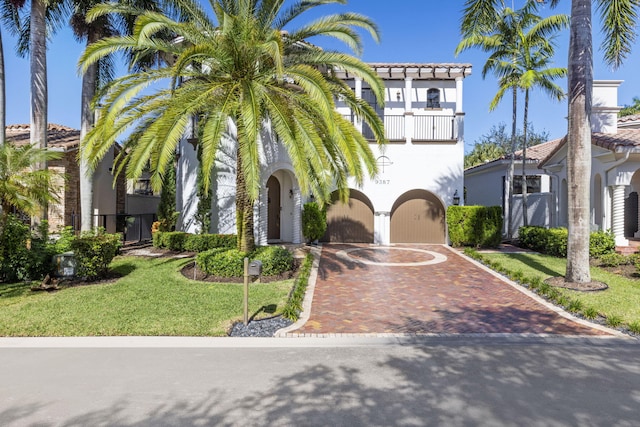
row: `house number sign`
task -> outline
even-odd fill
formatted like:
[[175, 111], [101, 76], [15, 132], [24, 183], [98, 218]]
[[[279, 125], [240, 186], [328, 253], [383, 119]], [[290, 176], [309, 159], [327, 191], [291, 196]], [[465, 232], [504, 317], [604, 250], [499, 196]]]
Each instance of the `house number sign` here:
[[375, 184], [386, 185], [390, 184], [390, 179], [376, 179], [375, 182]]

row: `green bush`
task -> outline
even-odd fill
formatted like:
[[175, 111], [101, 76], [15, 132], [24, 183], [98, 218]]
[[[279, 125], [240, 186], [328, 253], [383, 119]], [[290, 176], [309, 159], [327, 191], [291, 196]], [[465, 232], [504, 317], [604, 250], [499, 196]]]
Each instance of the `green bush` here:
[[237, 240], [235, 235], [227, 234], [191, 234], [183, 232], [166, 232], [158, 231], [153, 234], [153, 246], [174, 251], [186, 251], [201, 252], [216, 248], [234, 248], [237, 244]]
[[314, 241], [320, 239], [325, 233], [327, 227], [326, 214], [326, 210], [320, 208], [316, 202], [308, 202], [303, 206], [302, 219], [302, 234], [310, 241]]
[[288, 301], [283, 310], [283, 317], [284, 317], [293, 321], [297, 321], [302, 310], [302, 305], [308, 284], [314, 258], [312, 254], [307, 254], [301, 266], [299, 274], [294, 283], [293, 290]]
[[[520, 227], [518, 234], [520, 246], [539, 252], [559, 257], [566, 257], [568, 233], [567, 229], [562, 227], [548, 229], [544, 227], [536, 226]], [[597, 257], [613, 252], [615, 248], [615, 242], [612, 234], [608, 232], [598, 231], [590, 234], [590, 256]]]
[[489, 207], [479, 206], [450, 206], [447, 210], [447, 221], [449, 236], [453, 246], [497, 247], [500, 243], [502, 239], [502, 209], [498, 206]]
[[71, 247], [77, 260], [77, 276], [92, 280], [106, 277], [109, 269], [109, 265], [118, 252], [121, 245], [121, 236], [118, 234], [108, 234], [102, 229], [92, 231], [83, 233], [80, 237], [75, 238], [71, 243]]
[[628, 257], [614, 252], [615, 253], [611, 253], [603, 255], [599, 259], [600, 265], [606, 267], [617, 267], [624, 264], [627, 264], [629, 261]]
[[0, 279], [7, 282], [40, 279], [50, 272], [52, 267], [51, 257], [54, 253], [53, 245], [48, 242], [48, 235], [46, 230], [49, 225], [44, 220], [37, 233], [32, 234], [28, 225], [23, 223], [13, 215], [9, 215], [4, 227], [0, 232]]
[[293, 268], [293, 256], [291, 252], [284, 248], [275, 246], [258, 247], [252, 255], [252, 260], [258, 260], [262, 262], [262, 274], [266, 276], [277, 275], [289, 271]]
[[186, 238], [183, 246], [185, 251], [200, 252], [218, 248], [235, 248], [237, 245], [237, 240], [235, 235], [211, 234], [189, 234]]
[[244, 258], [249, 255], [236, 249], [214, 249], [200, 253], [196, 261], [199, 268], [207, 274], [215, 276], [226, 277], [238, 277], [244, 275]]
[[612, 232], [597, 231], [590, 234], [590, 244], [589, 251], [591, 257], [598, 257], [607, 254], [614, 253], [615, 249], [615, 240], [614, 236]]

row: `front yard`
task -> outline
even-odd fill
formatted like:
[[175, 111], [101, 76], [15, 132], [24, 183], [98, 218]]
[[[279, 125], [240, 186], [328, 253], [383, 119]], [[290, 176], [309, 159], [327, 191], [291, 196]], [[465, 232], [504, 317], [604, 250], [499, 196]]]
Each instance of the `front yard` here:
[[[125, 335], [224, 336], [233, 322], [242, 320], [243, 306], [243, 285], [201, 282], [188, 280], [180, 274], [179, 270], [192, 260], [163, 258], [146, 258], [129, 256], [115, 258], [111, 268], [122, 277], [111, 283], [100, 283], [65, 288], [51, 293], [30, 291], [30, 284], [0, 284], [0, 336], [108, 336]], [[249, 296], [249, 316], [256, 314], [256, 318], [265, 317], [282, 312], [293, 284], [292, 280], [251, 285]]]
[[482, 253], [481, 258], [494, 269], [499, 270], [513, 279], [535, 289], [539, 292], [563, 306], [567, 309], [588, 318], [602, 317], [606, 324], [614, 327], [618, 326], [636, 333], [640, 333], [640, 279], [625, 276], [596, 267], [591, 268], [592, 280], [603, 282], [607, 284], [609, 288], [603, 291], [587, 292], [581, 292], [560, 288], [552, 288], [548, 290], [546, 284], [539, 283], [550, 277], [565, 275], [566, 259], [535, 253]]

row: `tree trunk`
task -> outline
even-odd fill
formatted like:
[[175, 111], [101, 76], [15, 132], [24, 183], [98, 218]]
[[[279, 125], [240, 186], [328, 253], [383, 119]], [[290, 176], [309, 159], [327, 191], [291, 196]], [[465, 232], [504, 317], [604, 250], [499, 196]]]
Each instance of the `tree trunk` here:
[[[80, 193], [80, 216], [81, 231], [88, 231], [92, 229], [93, 223], [93, 173], [90, 169], [88, 161], [84, 154], [84, 143], [81, 142], [80, 149], [79, 167]], [[82, 76], [81, 111], [81, 117], [80, 140], [83, 142], [87, 134], [94, 125], [95, 116], [94, 111], [91, 107], [91, 103], [95, 95], [96, 90], [98, 67], [98, 63], [93, 63]], [[98, 38], [94, 31], [88, 35], [87, 42], [88, 46]]]
[[6, 86], [5, 81], [5, 74], [4, 55], [2, 41], [2, 34], [0, 29], [0, 145], [4, 145], [6, 137], [6, 94], [5, 90]]
[[239, 149], [237, 150], [236, 173], [236, 221], [238, 245], [239, 250], [246, 253], [251, 253], [255, 248], [255, 243], [253, 230], [254, 226], [253, 215], [253, 203], [250, 199], [246, 187], [246, 182], [244, 178], [242, 160]]
[[[47, 107], [48, 103], [47, 82], [46, 51], [46, 6], [42, 0], [33, 0], [31, 3], [30, 26], [30, 82], [31, 111], [30, 134], [30, 143], [43, 148], [47, 148]], [[47, 219], [48, 210], [48, 206], [43, 206], [42, 219]], [[48, 168], [46, 162], [37, 165], [38, 168], [43, 169]]]
[[512, 231], [513, 225], [513, 201], [514, 185], [513, 185], [515, 165], [516, 138], [517, 128], [517, 88], [514, 87], [512, 94], [512, 123], [511, 146], [510, 160], [508, 174], [508, 179], [509, 183], [508, 190], [508, 205], [507, 232], [507, 238], [511, 239], [513, 235]]
[[523, 112], [524, 119], [523, 128], [523, 139], [522, 162], [522, 199], [523, 221], [523, 226], [528, 226], [528, 218], [527, 189], [527, 183], [526, 160], [527, 138], [527, 127], [528, 113], [529, 91], [527, 88], [525, 91], [524, 114]]
[[567, 167], [568, 199], [568, 234], [566, 282], [586, 283], [591, 281], [589, 266], [589, 222], [591, 161], [591, 131], [590, 120], [592, 100], [593, 66], [592, 38], [591, 33], [591, 0], [572, 0], [568, 77], [569, 94], [568, 101]]

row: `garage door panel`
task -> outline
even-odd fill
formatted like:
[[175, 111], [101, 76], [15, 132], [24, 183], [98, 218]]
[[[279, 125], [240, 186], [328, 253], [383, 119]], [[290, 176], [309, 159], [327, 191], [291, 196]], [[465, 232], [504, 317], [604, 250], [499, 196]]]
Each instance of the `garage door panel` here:
[[322, 241], [327, 242], [360, 243], [373, 243], [374, 239], [373, 226], [374, 228], [374, 217], [373, 210], [365, 196], [352, 191], [350, 201], [347, 203], [334, 202], [327, 210], [327, 230]]
[[445, 243], [445, 213], [444, 208], [438, 199], [431, 193], [424, 191], [416, 191], [405, 194], [397, 201], [392, 212], [391, 219], [391, 243]]

